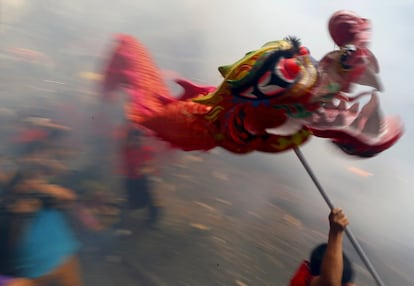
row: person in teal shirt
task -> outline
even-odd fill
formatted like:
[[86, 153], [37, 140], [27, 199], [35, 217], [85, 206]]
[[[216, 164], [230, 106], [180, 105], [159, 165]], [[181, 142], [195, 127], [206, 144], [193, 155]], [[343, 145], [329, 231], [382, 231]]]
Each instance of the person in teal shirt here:
[[29, 222], [21, 232], [19, 239], [18, 238], [14, 256], [14, 263], [16, 266], [16, 272], [19, 277], [36, 278], [47, 275], [64, 263], [65, 261], [78, 252], [80, 245], [76, 239], [62, 211], [52, 208], [43, 208], [36, 212]]
[[11, 193], [12, 198], [8, 206], [9, 212], [25, 217], [18, 227], [18, 231], [13, 233], [10, 260], [13, 277], [29, 278], [36, 285], [46, 285], [55, 280], [60, 286], [78, 286], [82, 285], [79, 263], [77, 257], [80, 245], [71, 228], [62, 207], [75, 200], [76, 196], [72, 191], [57, 185], [49, 184], [35, 176], [17, 175]]

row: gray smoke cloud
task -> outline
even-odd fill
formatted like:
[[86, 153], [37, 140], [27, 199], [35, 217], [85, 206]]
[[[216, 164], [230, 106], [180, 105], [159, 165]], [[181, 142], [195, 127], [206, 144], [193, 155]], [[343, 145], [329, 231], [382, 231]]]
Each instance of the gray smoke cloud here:
[[[386, 91], [381, 96], [382, 108], [386, 114], [398, 114], [404, 119], [406, 130], [405, 135], [394, 147], [375, 158], [364, 160], [357, 160], [338, 153], [324, 140], [314, 139], [302, 149], [335, 202], [346, 210], [357, 233], [368, 240], [377, 240], [380, 246], [372, 246], [375, 251], [392, 247], [414, 255], [414, 247], [408, 243], [414, 239], [413, 179], [414, 153], [412, 149], [414, 137], [412, 67], [411, 55], [414, 44], [414, 35], [411, 30], [414, 25], [414, 3], [409, 0], [381, 1], [370, 0], [362, 1], [302, 1], [298, 0], [282, 1], [260, 0], [256, 1], [222, 0], [199, 1], [189, 0], [116, 1], [88, 0], [81, 1], [67, 0], [56, 1], [50, 0], [1, 0], [1, 32], [8, 35], [7, 41], [0, 41], [0, 49], [21, 47], [36, 50], [58, 58], [65, 64], [65, 51], [94, 55], [103, 55], [108, 50], [112, 35], [119, 32], [132, 34], [146, 44], [162, 69], [174, 70], [200, 83], [218, 84], [221, 80], [216, 67], [234, 62], [247, 52], [260, 46], [266, 42], [290, 35], [297, 35], [317, 59], [335, 47], [327, 32], [327, 21], [333, 12], [340, 9], [352, 10], [371, 20], [373, 25], [373, 37], [371, 47], [381, 66], [381, 78]], [[321, 199], [293, 153], [273, 156], [253, 155], [254, 159], [259, 160], [270, 169], [283, 163], [289, 168], [291, 176], [289, 183], [292, 188], [315, 193], [310, 199], [313, 204], [320, 204]], [[99, 73], [100, 63], [90, 63], [84, 68]], [[351, 171], [361, 168], [372, 175], [365, 176]], [[315, 216], [326, 217], [326, 211], [314, 210]], [[408, 262], [404, 267], [407, 273], [414, 271]], [[58, 77], [63, 68], [57, 68], [57, 73], [50, 77]], [[81, 71], [67, 67], [70, 74]]]

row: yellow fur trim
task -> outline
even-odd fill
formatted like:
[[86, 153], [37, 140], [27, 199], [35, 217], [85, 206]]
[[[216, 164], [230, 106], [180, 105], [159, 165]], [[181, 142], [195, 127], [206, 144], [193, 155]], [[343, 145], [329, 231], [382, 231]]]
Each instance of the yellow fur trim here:
[[280, 137], [277, 141], [277, 143], [271, 145], [275, 150], [280, 151], [286, 150], [292, 147], [301, 145], [311, 134], [311, 132], [305, 129], [301, 129], [301, 130], [291, 136], [286, 136]]

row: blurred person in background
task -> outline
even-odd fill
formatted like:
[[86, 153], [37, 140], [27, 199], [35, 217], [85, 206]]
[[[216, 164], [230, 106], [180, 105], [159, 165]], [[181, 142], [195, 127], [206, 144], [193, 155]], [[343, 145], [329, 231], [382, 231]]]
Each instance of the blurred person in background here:
[[354, 271], [351, 263], [348, 257], [343, 252], [343, 241], [344, 231], [349, 222], [343, 211], [338, 208], [336, 208], [330, 211], [329, 217], [330, 229], [329, 228], [328, 242], [319, 245], [312, 250], [310, 260], [303, 261], [299, 268], [297, 270], [290, 282], [290, 286], [356, 286], [353, 282]]
[[22, 277], [31, 280], [32, 285], [49, 285], [52, 281], [63, 286], [75, 286], [82, 285], [79, 264], [77, 255], [80, 245], [75, 237], [65, 216], [64, 210], [70, 203], [75, 201], [76, 195], [70, 190], [56, 185], [50, 184], [42, 178], [41, 173], [33, 171], [18, 172], [3, 188], [3, 207], [1, 224], [2, 232], [2, 274], [13, 277]]
[[147, 223], [152, 227], [157, 221], [160, 214], [160, 206], [158, 205], [153, 193], [151, 184], [150, 177], [155, 171], [154, 151], [150, 146], [146, 146], [144, 140], [144, 136], [140, 130], [131, 125], [127, 126], [125, 138], [122, 140], [121, 147], [121, 162], [122, 173], [124, 180], [127, 200], [125, 208], [122, 212], [120, 224], [127, 226], [129, 211], [138, 209], [147, 208], [148, 212]]
[[67, 133], [67, 128], [56, 124], [47, 119], [36, 118], [16, 139], [17, 146], [20, 148], [16, 159], [17, 169], [9, 180], [3, 180], [2, 195], [2, 208], [0, 224], [2, 236], [1, 251], [2, 255], [1, 274], [11, 277], [22, 277], [27, 280], [14, 280], [30, 284], [36, 286], [47, 285], [54, 282], [63, 286], [75, 286], [82, 285], [80, 270], [77, 253], [81, 245], [76, 238], [66, 215], [72, 208], [77, 197], [70, 189], [50, 183], [66, 169], [62, 160], [68, 156], [64, 151], [61, 155], [61, 140], [63, 135]]
[[3, 169], [0, 173], [1, 198], [0, 205], [0, 272], [0, 286], [32, 286], [33, 284], [31, 280], [26, 278], [14, 277], [14, 272], [12, 269], [11, 254], [10, 249], [11, 251], [10, 239], [9, 234], [13, 225], [13, 220], [11, 214], [8, 209], [6, 205], [6, 193], [5, 191], [9, 186], [8, 182], [13, 180], [12, 179], [15, 174], [12, 172], [6, 172], [5, 173]]

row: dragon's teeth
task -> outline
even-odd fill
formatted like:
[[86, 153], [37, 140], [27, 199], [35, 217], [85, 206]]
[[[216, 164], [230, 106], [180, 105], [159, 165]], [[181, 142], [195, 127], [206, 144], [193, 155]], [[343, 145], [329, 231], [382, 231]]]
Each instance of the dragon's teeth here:
[[342, 101], [338, 104], [337, 109], [340, 110], [346, 110], [347, 107], [345, 102], [343, 101]]
[[359, 103], [357, 102], [358, 103], [355, 103], [347, 110], [351, 113], [356, 114], [359, 110]]
[[334, 120], [333, 120], [331, 124], [333, 125], [331, 126], [343, 126], [345, 123], [345, 116], [341, 113], [339, 114], [338, 114]]

